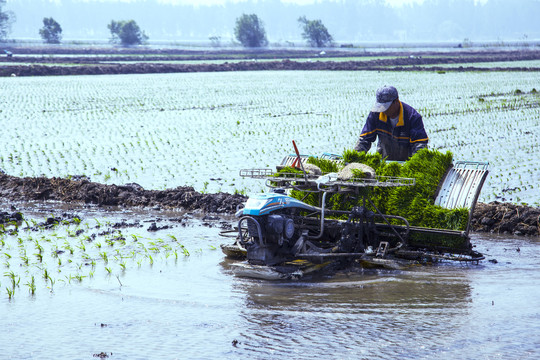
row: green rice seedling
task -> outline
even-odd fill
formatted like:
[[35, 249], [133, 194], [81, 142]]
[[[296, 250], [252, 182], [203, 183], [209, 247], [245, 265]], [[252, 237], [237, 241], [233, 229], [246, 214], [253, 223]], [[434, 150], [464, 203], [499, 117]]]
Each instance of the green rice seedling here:
[[190, 254], [186, 247], [184, 245], [180, 245], [181, 248], [184, 256], [190, 256]]
[[106, 252], [102, 252], [100, 253], [99, 254], [101, 258], [102, 258], [106, 265], [108, 262], [108, 257]]
[[38, 240], [35, 240], [35, 244], [36, 250], [37, 250], [39, 254], [43, 254], [44, 249], [42, 245], [40, 244], [39, 244]]
[[13, 271], [9, 271], [4, 273], [4, 277], [8, 277], [11, 281], [14, 286], [16, 282], [16, 277], [17, 277]]
[[208, 188], [209, 182], [207, 181], [206, 180], [203, 184], [203, 186], [200, 192], [203, 194], [206, 194], [208, 192]]
[[15, 293], [15, 288], [11, 288], [11, 289], [7, 287], [6, 286], [6, 290], [8, 297], [8, 298], [10, 301], [13, 297]]
[[14, 233], [18, 233], [19, 228], [19, 224], [15, 221], [10, 221], [12, 222], [7, 223], [14, 226], [14, 229], [11, 231]]
[[30, 295], [34, 295], [36, 290], [35, 279], [32, 275], [30, 281], [25, 284], [29, 287], [29, 292], [32, 294]]
[[125, 271], [126, 269], [126, 265], [125, 261], [120, 263], [119, 264], [120, 268], [121, 266], [122, 271]]
[[54, 285], [56, 282], [56, 280], [54, 280], [51, 278], [49, 278], [49, 282], [51, 285], [51, 286], [47, 288], [49, 288], [52, 293], [54, 289]]
[[74, 250], [70, 243], [66, 240], [65, 244], [64, 242], [64, 247], [62, 247], [72, 255], [74, 254]]
[[171, 245], [167, 244], [165, 244], [162, 246], [162, 250], [163, 249], [167, 252], [173, 251], [172, 250], [172, 249]]
[[82, 240], [81, 241], [77, 247], [78, 248], [82, 251], [85, 252], [86, 250], [85, 244], [84, 244]]
[[110, 267], [105, 267], [106, 272], [107, 270], [107, 272], [109, 276], [112, 272], [112, 268]]
[[118, 233], [120, 234], [118, 238], [117, 236], [117, 242], [118, 240], [119, 244], [123, 246], [126, 245], [126, 241], [124, 237], [121, 234], [121, 232]]
[[140, 242], [142, 243], [139, 243], [138, 245], [141, 249], [142, 250], [145, 252], [149, 252], [148, 251], [145, 246], [144, 243]]

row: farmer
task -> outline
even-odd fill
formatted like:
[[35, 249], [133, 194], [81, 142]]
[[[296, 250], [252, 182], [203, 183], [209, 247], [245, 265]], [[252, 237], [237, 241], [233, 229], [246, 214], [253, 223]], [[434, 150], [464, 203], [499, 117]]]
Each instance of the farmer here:
[[421, 115], [413, 108], [407, 104], [399, 100], [397, 88], [391, 86], [383, 86], [376, 91], [376, 102], [367, 118], [361, 134], [353, 150], [367, 152], [370, 148], [372, 143], [378, 137], [377, 151], [387, 160], [405, 161], [413, 155], [420, 149], [427, 147], [428, 139], [423, 123]]

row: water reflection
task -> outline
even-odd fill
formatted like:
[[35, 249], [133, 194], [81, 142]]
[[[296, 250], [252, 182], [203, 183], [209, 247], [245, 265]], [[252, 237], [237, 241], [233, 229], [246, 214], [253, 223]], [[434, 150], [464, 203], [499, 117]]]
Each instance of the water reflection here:
[[471, 286], [462, 269], [433, 267], [429, 268], [423, 267], [417, 270], [407, 272], [375, 271], [337, 274], [331, 278], [323, 278], [302, 282], [268, 282], [236, 278], [234, 286], [236, 291], [245, 294], [245, 306], [240, 313], [245, 322], [240, 340], [246, 353], [256, 352], [264, 357], [298, 356], [303, 357], [325, 354], [333, 358], [387, 358], [391, 357], [416, 358], [430, 354], [433, 350], [444, 346], [456, 328], [461, 326], [468, 316], [471, 302]]

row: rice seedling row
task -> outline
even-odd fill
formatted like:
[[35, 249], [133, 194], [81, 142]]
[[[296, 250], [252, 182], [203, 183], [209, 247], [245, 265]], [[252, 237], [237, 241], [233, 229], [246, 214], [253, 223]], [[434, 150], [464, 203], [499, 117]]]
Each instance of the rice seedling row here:
[[[83, 221], [76, 217], [69, 219], [58, 219], [51, 215], [45, 219], [26, 219], [18, 222], [12, 221], [0, 225], [0, 294], [5, 294], [9, 300], [19, 296], [32, 296], [54, 292], [55, 287], [84, 283], [101, 282], [105, 279], [122, 285], [120, 278], [128, 271], [135, 271], [143, 267], [163, 266], [168, 263], [174, 263], [194, 253], [203, 252], [202, 248], [188, 250], [178, 229], [169, 229], [164, 233], [158, 233], [148, 230], [148, 224], [141, 223], [127, 224], [115, 223], [102, 219], [92, 219]], [[121, 230], [119, 225], [125, 225]]]
[[491, 172], [479, 201], [504, 200], [538, 205], [537, 189], [540, 172], [538, 153], [540, 118], [537, 72], [434, 73], [392, 72], [269, 71], [257, 72], [82, 76], [0, 79], [0, 88], [4, 95], [0, 106], [3, 134], [0, 146], [0, 168], [10, 174], [20, 176], [60, 176], [85, 175], [93, 181], [118, 184], [135, 182], [148, 189], [160, 189], [188, 185], [205, 192], [257, 192], [265, 189], [260, 182], [238, 177], [239, 168], [273, 167], [292, 151], [291, 140], [296, 140], [302, 153], [315, 154], [331, 152], [340, 154], [354, 146], [373, 101], [375, 89], [384, 84], [393, 84], [399, 89], [401, 99], [419, 110], [423, 116], [431, 147], [453, 153], [456, 160], [489, 161]]

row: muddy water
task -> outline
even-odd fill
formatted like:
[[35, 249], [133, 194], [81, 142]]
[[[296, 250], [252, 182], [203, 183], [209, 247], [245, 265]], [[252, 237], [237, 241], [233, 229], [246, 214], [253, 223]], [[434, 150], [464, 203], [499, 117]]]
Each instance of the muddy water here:
[[[151, 238], [177, 236], [190, 252], [189, 256], [173, 257], [156, 254], [154, 263], [129, 261], [124, 272], [115, 267], [111, 275], [101, 269], [105, 266], [97, 258], [96, 274], [79, 282], [56, 281], [52, 294], [39, 280], [34, 297], [22, 286], [10, 301], [6, 295], [7, 277], [1, 279], [0, 311], [4, 333], [0, 338], [1, 358], [20, 359], [96, 358], [99, 354], [114, 359], [202, 359], [225, 358], [275, 359], [290, 358], [376, 359], [463, 358], [508, 359], [538, 358], [540, 354], [540, 256], [538, 239], [503, 235], [474, 234], [472, 241], [487, 258], [478, 265], [445, 264], [402, 271], [373, 270], [315, 277], [299, 281], [271, 282], [235, 277], [217, 247], [226, 240], [218, 236], [217, 221], [204, 227], [194, 219], [185, 226], [176, 226], [150, 234], [145, 229], [123, 229], [124, 235], [138, 231]], [[130, 222], [142, 217], [141, 213], [107, 213], [107, 219], [123, 218]], [[81, 214], [88, 218], [103, 219], [104, 215], [95, 210]], [[24, 277], [24, 271], [13, 263], [10, 268]], [[160, 214], [166, 224], [169, 215]]]

